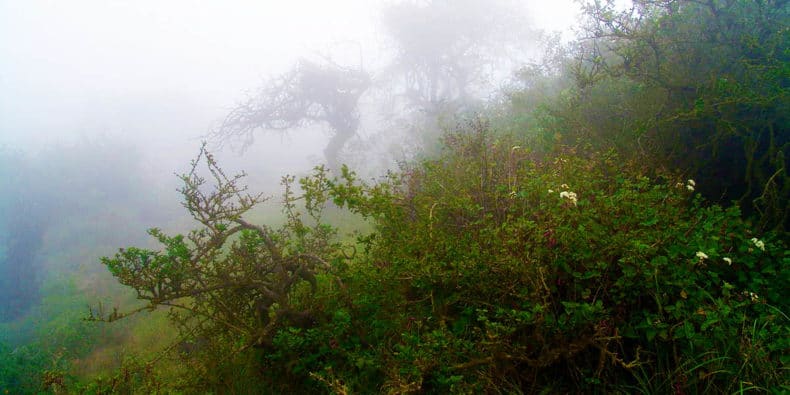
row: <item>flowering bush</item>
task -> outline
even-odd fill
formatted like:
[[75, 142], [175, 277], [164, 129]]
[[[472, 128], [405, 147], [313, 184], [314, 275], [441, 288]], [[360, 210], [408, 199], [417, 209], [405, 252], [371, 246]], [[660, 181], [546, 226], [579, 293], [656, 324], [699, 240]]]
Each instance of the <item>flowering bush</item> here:
[[[588, 391], [591, 385], [603, 390], [666, 392], [677, 390], [696, 392], [731, 391], [746, 385], [774, 389], [787, 380], [782, 370], [788, 349], [787, 282], [790, 276], [786, 246], [772, 235], [761, 235], [767, 242], [755, 240], [736, 207], [705, 206], [701, 198], [692, 194], [696, 182], [689, 180], [678, 190], [670, 175], [647, 177], [609, 153], [583, 154], [568, 148], [552, 160], [536, 160], [505, 137], [493, 138], [481, 126], [472, 132], [448, 135], [445, 156], [425, 162], [373, 187], [359, 183], [350, 172], [334, 189], [335, 202], [374, 220], [376, 231], [362, 240], [367, 250], [365, 274], [375, 273], [375, 286], [366, 291], [397, 290], [366, 300], [384, 311], [395, 309], [394, 315], [379, 314], [371, 321], [360, 321], [363, 333], [376, 333], [376, 325], [396, 326], [385, 336], [369, 342], [380, 345], [386, 388], [435, 392], [523, 391], [553, 385], [557, 391]], [[357, 315], [376, 309], [357, 307]]]
[[[193, 172], [183, 177], [187, 209], [205, 226], [185, 238], [152, 231], [164, 248], [163, 252], [128, 248], [104, 262], [118, 279], [136, 289], [149, 308], [176, 305], [186, 311], [170, 313], [206, 351], [180, 356], [199, 369], [183, 388], [212, 388], [219, 392], [244, 392], [254, 386], [281, 393], [349, 392], [424, 393], [624, 392], [663, 393], [735, 392], [748, 388], [779, 392], [786, 390], [790, 328], [787, 315], [790, 255], [782, 235], [754, 233], [735, 207], [707, 206], [700, 196], [670, 174], [646, 175], [613, 154], [563, 149], [553, 158], [534, 156], [506, 136], [493, 137], [481, 123], [469, 131], [447, 135], [442, 156], [405, 168], [370, 186], [345, 169], [333, 180], [321, 169], [300, 181], [302, 195], [293, 191], [294, 178], [284, 178], [286, 224], [277, 231], [248, 222], [242, 217], [257, 199], [246, 197], [236, 178], [227, 179], [207, 152], [205, 157], [218, 186], [211, 196], [200, 191], [204, 181]], [[328, 200], [368, 219], [370, 233], [358, 233], [354, 249], [335, 240], [336, 229], [322, 222], [322, 208]], [[108, 320], [122, 317], [114, 310]]]

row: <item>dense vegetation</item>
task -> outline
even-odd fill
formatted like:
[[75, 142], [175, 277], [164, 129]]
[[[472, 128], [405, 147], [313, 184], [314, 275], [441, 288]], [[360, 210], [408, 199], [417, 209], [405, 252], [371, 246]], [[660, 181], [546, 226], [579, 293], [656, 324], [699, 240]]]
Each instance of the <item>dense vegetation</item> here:
[[129, 247], [101, 261], [120, 283], [132, 289], [141, 304], [128, 310], [92, 305], [89, 321], [157, 320], [166, 312], [169, 323], [156, 322], [176, 339], [155, 355], [130, 353], [117, 370], [92, 380], [78, 380], [64, 364], [51, 364], [0, 344], [0, 361], [18, 361], [0, 366], [0, 387], [31, 389], [31, 378], [22, 384], [23, 369], [46, 371], [39, 383], [46, 391], [85, 393], [581, 393], [785, 393], [789, 391], [790, 312], [790, 250], [788, 244], [790, 66], [787, 1], [635, 1], [632, 10], [619, 11], [609, 2], [585, 2], [587, 36], [569, 47], [555, 46], [546, 63], [523, 69], [517, 84], [484, 112], [445, 131], [437, 153], [406, 164], [381, 179], [365, 182], [346, 166], [331, 172], [321, 165], [302, 178], [283, 177], [282, 220], [259, 223], [255, 209], [268, 202], [260, 195], [248, 193], [243, 176], [226, 175], [205, 146], [181, 180], [183, 204], [198, 226], [189, 233], [172, 235], [151, 228], [160, 249]]
[[[565, 74], [565, 90], [547, 103], [536, 103], [532, 88], [515, 93], [513, 118], [525, 120], [523, 114], [529, 113], [535, 104], [543, 104], [539, 115], [538, 129], [566, 144], [590, 144], [599, 149], [615, 148], [624, 157], [638, 159], [656, 169], [679, 169], [692, 178], [705, 181], [698, 190], [710, 199], [726, 203], [736, 200], [745, 212], [755, 215], [761, 228], [787, 229], [790, 218], [787, 210], [790, 193], [788, 149], [790, 145], [788, 84], [790, 59], [788, 21], [790, 12], [786, 1], [635, 1], [632, 9], [620, 12], [609, 2], [587, 2], [585, 7], [587, 18], [583, 39], [565, 55], [576, 59], [558, 71]], [[546, 84], [535, 83], [535, 74], [547, 73], [539, 69], [527, 74], [529, 86], [546, 90]]]
[[[364, 185], [346, 170], [341, 180], [330, 180], [322, 168], [300, 182], [304, 193], [297, 199], [286, 182], [286, 224], [276, 230], [247, 223], [242, 216], [256, 198], [238, 194], [237, 179], [218, 175], [214, 193], [201, 192], [195, 174], [184, 176], [186, 205], [203, 226], [189, 235], [171, 237], [152, 231], [165, 248], [160, 252], [129, 248], [104, 262], [123, 283], [134, 287], [151, 308], [158, 305], [175, 306], [171, 314], [188, 337], [189, 351], [180, 354], [193, 373], [182, 376], [179, 389], [242, 392], [251, 386], [287, 393], [318, 392], [467, 392], [612, 391], [662, 393], [680, 389], [685, 392], [731, 392], [749, 388], [780, 391], [788, 378], [782, 367], [788, 345], [787, 288], [775, 285], [789, 279], [787, 247], [777, 234], [754, 234], [736, 207], [706, 206], [694, 189], [700, 184], [668, 175], [651, 180], [611, 152], [581, 152], [567, 147], [538, 160], [509, 136], [494, 136], [481, 123], [446, 137], [446, 152], [374, 185]], [[374, 230], [356, 238], [357, 256], [349, 256], [355, 246], [335, 242], [333, 228], [321, 221], [320, 209], [329, 199], [374, 223]], [[148, 367], [96, 384], [103, 388], [167, 388]], [[304, 200], [306, 221], [293, 209], [295, 200]]]

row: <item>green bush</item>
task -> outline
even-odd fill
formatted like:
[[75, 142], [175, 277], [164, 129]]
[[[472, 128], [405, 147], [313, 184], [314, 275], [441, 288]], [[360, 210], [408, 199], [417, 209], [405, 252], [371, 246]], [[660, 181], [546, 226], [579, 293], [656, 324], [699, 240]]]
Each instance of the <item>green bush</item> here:
[[[479, 123], [469, 132], [447, 135], [445, 155], [408, 169], [376, 186], [364, 186], [346, 171], [344, 181], [333, 184], [336, 202], [375, 221], [376, 231], [362, 240], [367, 252], [363, 261], [366, 286], [366, 301], [390, 312], [371, 315], [359, 331], [374, 335], [366, 343], [377, 344], [385, 389], [401, 393], [417, 389], [428, 392], [531, 392], [544, 387], [567, 391], [589, 390], [591, 384], [600, 390], [667, 392], [679, 387], [691, 392], [734, 391], [744, 387], [778, 389], [787, 382], [783, 357], [788, 348], [787, 287], [782, 286], [790, 277], [787, 248], [780, 236], [752, 234], [736, 207], [707, 206], [693, 190], [707, 180], [680, 180], [670, 175], [649, 179], [611, 152], [587, 153], [569, 148], [552, 158], [537, 158], [510, 138], [493, 136]], [[353, 311], [363, 315], [368, 307], [355, 302]]]
[[706, 181], [697, 190], [708, 199], [721, 203], [737, 200], [745, 214], [756, 218], [756, 225], [763, 229], [787, 230], [790, 220], [786, 202], [790, 199], [790, 135], [788, 131], [790, 108], [790, 50], [790, 32], [787, 28], [790, 10], [785, 1], [715, 0], [701, 2], [689, 0], [634, 0], [631, 7], [623, 9], [611, 1], [585, 0], [579, 2], [584, 8], [583, 39], [568, 46], [553, 48], [565, 62], [551, 58], [550, 66], [522, 73], [523, 88], [510, 94], [508, 114], [503, 122], [521, 126], [537, 137], [533, 143], [551, 148], [556, 144], [589, 144], [599, 150], [616, 149], [621, 157], [642, 160], [646, 169], [672, 169]]
[[[550, 156], [532, 153], [512, 137], [492, 133], [482, 121], [443, 138], [444, 151], [438, 158], [417, 163], [368, 186], [346, 168], [333, 180], [320, 170], [299, 182], [303, 193], [295, 195], [292, 178], [286, 178], [285, 226], [277, 232], [245, 222], [240, 216], [255, 204], [249, 199], [234, 206], [232, 198], [245, 189], [223, 175], [206, 151], [211, 171], [218, 176], [217, 205], [203, 207], [195, 186], [203, 182], [193, 173], [185, 177], [185, 197], [196, 201], [193, 213], [214, 237], [203, 240], [199, 229], [186, 238], [152, 232], [165, 246], [160, 252], [128, 248], [105, 262], [115, 275], [135, 288], [149, 304], [178, 305], [182, 312], [172, 316], [187, 339], [204, 346], [179, 358], [194, 370], [177, 383], [164, 384], [138, 368], [128, 381], [99, 382], [95, 385], [127, 386], [144, 383], [157, 390], [206, 388], [233, 393], [261, 387], [276, 393], [507, 393], [568, 392], [718, 393], [755, 389], [778, 392], [787, 391], [788, 318], [786, 314], [790, 273], [785, 233], [755, 234], [736, 208], [708, 205], [695, 191], [708, 180], [683, 180], [670, 173], [645, 177], [641, 164], [622, 160], [615, 153], [565, 147]], [[358, 235], [354, 249], [337, 241], [334, 228], [321, 222], [320, 208], [327, 199], [367, 219], [374, 230]], [[258, 285], [274, 287], [287, 284], [266, 311], [251, 310]], [[264, 262], [288, 281], [282, 282], [253, 270]], [[290, 262], [320, 262], [308, 273]], [[314, 219], [305, 223], [300, 218], [305, 212]], [[295, 201], [304, 201], [304, 211], [297, 210]], [[225, 233], [239, 228], [238, 237]], [[114, 311], [109, 320], [124, 316]], [[148, 292], [151, 284], [164, 284]]]

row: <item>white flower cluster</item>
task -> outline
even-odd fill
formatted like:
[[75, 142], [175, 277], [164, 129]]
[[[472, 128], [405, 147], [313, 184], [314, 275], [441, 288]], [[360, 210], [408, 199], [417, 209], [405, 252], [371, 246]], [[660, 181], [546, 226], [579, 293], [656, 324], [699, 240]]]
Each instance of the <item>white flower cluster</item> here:
[[696, 257], [699, 258], [700, 261], [702, 261], [709, 258], [708, 255], [701, 251], [699, 251], [696, 253]]
[[723, 259], [728, 265], [732, 265], [732, 259], [728, 257], [724, 257]]
[[695, 190], [696, 182], [692, 179], [688, 179], [686, 185], [686, 189], [693, 192]]
[[[565, 191], [561, 191], [559, 195], [561, 199], [562, 198], [568, 199], [574, 206], [576, 206], [578, 202], [577, 194], [575, 192]], [[564, 185], [567, 187], [567, 185], [563, 184]]]
[[765, 245], [763, 241], [758, 239], [759, 238], [752, 238], [751, 241], [754, 245], [756, 247], [763, 251], [765, 251]]
[[743, 291], [743, 293], [744, 295], [749, 297], [753, 304], [759, 302], [759, 296], [753, 292], [747, 291]]

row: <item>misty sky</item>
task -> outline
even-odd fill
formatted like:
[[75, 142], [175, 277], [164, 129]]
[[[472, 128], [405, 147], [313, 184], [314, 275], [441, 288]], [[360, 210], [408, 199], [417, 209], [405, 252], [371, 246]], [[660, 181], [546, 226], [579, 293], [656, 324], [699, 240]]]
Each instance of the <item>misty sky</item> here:
[[[381, 37], [375, 26], [381, 1], [361, 0], [324, 1], [316, 0], [235, 0], [231, 1], [167, 0], [0, 0], [0, 146], [31, 148], [51, 143], [77, 141], [99, 135], [118, 137], [160, 153], [182, 146], [194, 153], [198, 138], [248, 91], [257, 87], [268, 77], [285, 70], [299, 57], [331, 49], [335, 55], [351, 53], [351, 40], [366, 48], [381, 47]], [[524, 2], [534, 20], [525, 22], [548, 30], [567, 30], [574, 22], [577, 7], [570, 0]], [[297, 136], [283, 143], [278, 137], [270, 144], [308, 144]], [[162, 164], [168, 173], [184, 159], [177, 157]], [[375, 61], [375, 54], [367, 53], [368, 63]], [[314, 152], [320, 152], [321, 141]]]

